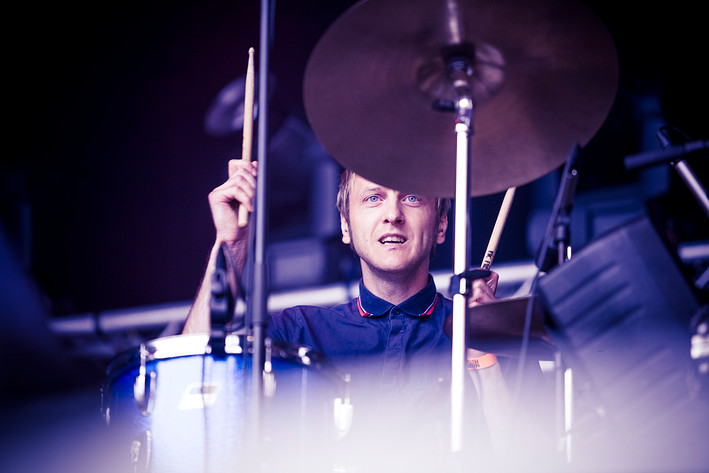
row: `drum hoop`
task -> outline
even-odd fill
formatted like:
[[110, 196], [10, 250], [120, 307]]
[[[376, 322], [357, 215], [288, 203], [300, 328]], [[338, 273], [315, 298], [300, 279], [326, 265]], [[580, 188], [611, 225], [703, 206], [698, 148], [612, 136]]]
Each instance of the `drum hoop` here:
[[[163, 337], [147, 341], [143, 345], [149, 354], [146, 362], [150, 362], [192, 356], [210, 355], [209, 334], [181, 334]], [[269, 341], [275, 357], [296, 361], [302, 365], [327, 370], [333, 368], [320, 353], [305, 345], [296, 345], [276, 340]], [[106, 370], [106, 377], [110, 380], [128, 370], [139, 366], [141, 362], [141, 346], [136, 346], [117, 355], [110, 362]], [[233, 333], [227, 335], [225, 339], [225, 354], [230, 355], [237, 355], [244, 354], [244, 345], [250, 355], [253, 351], [250, 341], [244, 342], [244, 334]]]
[[[140, 368], [141, 362], [141, 347], [150, 354], [144, 363], [151, 363], [155, 361], [193, 356], [210, 355], [209, 334], [182, 334], [159, 338], [145, 342], [142, 346], [134, 347], [116, 356], [109, 364], [106, 370], [106, 376], [101, 390], [102, 410], [106, 412], [106, 402], [110, 399], [112, 387], [117, 380], [131, 370]], [[330, 381], [341, 396], [348, 397], [348, 376], [342, 373], [323, 355], [307, 346], [290, 344], [286, 342], [267, 339], [272, 350], [272, 356], [276, 358], [296, 362], [302, 366], [313, 369]], [[248, 347], [249, 356], [253, 351], [250, 342], [244, 342], [244, 333], [236, 333], [225, 336], [225, 351], [227, 356], [244, 355], [244, 346]]]
[[[209, 334], [182, 334], [171, 336], [163, 337], [147, 341], [143, 345], [149, 354], [147, 362], [166, 359], [209, 354]], [[140, 358], [141, 346], [135, 346], [115, 356], [110, 362], [106, 370], [107, 375], [109, 379], [127, 370], [140, 365]], [[243, 353], [243, 349], [237, 336], [228, 334], [225, 348], [227, 355]]]

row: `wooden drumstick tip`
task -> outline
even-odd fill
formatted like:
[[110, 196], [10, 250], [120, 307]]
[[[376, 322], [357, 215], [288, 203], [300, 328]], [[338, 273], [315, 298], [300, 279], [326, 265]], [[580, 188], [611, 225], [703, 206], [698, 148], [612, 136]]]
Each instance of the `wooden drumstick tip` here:
[[500, 239], [514, 196], [516, 190], [515, 186], [507, 189], [488, 245], [481, 265], [481, 269], [489, 270], [496, 252]]
[[[245, 84], [243, 131], [242, 150], [242, 159], [251, 161], [251, 155], [253, 135], [253, 119], [254, 97], [254, 47], [248, 49], [248, 56], [247, 70]], [[243, 205], [239, 207], [238, 220], [239, 227], [244, 228], [248, 223], [248, 219], [249, 213]]]

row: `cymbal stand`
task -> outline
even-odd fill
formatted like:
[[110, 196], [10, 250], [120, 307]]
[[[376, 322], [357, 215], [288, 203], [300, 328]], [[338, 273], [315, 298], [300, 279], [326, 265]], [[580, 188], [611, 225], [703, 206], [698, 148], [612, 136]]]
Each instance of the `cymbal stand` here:
[[466, 309], [471, 292], [470, 278], [466, 274], [469, 266], [468, 235], [469, 169], [470, 160], [469, 139], [472, 134], [473, 108], [470, 80], [473, 71], [470, 59], [464, 56], [454, 56], [448, 60], [448, 72], [457, 96], [455, 107], [456, 111], [455, 131], [457, 140], [456, 153], [456, 172], [454, 222], [454, 261], [453, 266], [454, 280], [458, 282], [458, 288], [451, 287], [453, 304], [451, 380], [451, 452], [458, 452], [462, 450], [463, 439], [465, 360], [466, 349], [465, 324]]

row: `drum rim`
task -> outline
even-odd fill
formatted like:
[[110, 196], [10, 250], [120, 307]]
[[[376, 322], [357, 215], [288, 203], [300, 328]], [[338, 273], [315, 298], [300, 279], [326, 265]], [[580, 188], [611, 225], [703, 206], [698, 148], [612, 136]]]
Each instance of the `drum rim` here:
[[[181, 334], [149, 340], [138, 346], [133, 347], [115, 356], [106, 369], [106, 376], [101, 390], [102, 408], [105, 417], [108, 412], [108, 404], [114, 384], [128, 372], [141, 366], [141, 350], [143, 346], [150, 354], [145, 363], [193, 356], [210, 355], [209, 334]], [[272, 356], [277, 359], [296, 362], [305, 368], [312, 368], [331, 382], [342, 396], [348, 398], [348, 375], [342, 373], [323, 355], [308, 346], [294, 344], [266, 338], [272, 350]], [[249, 343], [242, 343], [245, 337], [243, 333], [232, 333], [225, 336], [225, 352], [227, 356], [244, 355], [244, 346], [251, 347]], [[182, 349], [179, 353], [176, 348]], [[186, 343], [189, 350], [185, 349]]]
[[[141, 350], [143, 346], [150, 354], [147, 361], [151, 362], [156, 360], [208, 354], [209, 334], [178, 334], [149, 340], [140, 345], [137, 345], [127, 349], [113, 357], [106, 370], [106, 374], [110, 378], [123, 371], [140, 365]], [[233, 352], [234, 336], [227, 335], [226, 350], [227, 354], [237, 354], [243, 351], [239, 345], [239, 352]]]
[[[150, 362], [192, 356], [210, 355], [209, 334], [203, 333], [196, 334], [182, 334], [167, 336], [149, 340], [140, 345], [132, 347], [118, 354], [111, 360], [106, 369], [106, 375], [109, 380], [129, 370], [139, 366], [141, 362], [141, 348], [145, 347], [149, 354], [146, 361]], [[302, 365], [317, 368], [329, 365], [324, 356], [308, 346], [289, 343], [268, 339], [275, 357], [297, 361]], [[244, 354], [244, 345], [250, 354], [252, 351], [250, 342], [243, 343], [243, 333], [230, 333], [225, 338], [225, 352], [227, 356]]]

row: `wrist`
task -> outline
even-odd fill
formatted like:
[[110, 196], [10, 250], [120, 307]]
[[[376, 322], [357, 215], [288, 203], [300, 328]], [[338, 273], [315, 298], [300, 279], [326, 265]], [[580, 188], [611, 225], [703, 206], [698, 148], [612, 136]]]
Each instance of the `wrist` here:
[[467, 370], [479, 370], [491, 367], [497, 363], [497, 356], [491, 353], [486, 353], [486, 354], [478, 356], [473, 357], [469, 356], [466, 359], [466, 366]]

